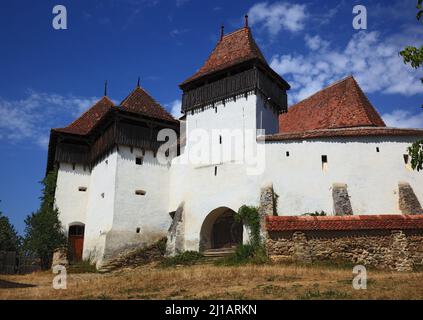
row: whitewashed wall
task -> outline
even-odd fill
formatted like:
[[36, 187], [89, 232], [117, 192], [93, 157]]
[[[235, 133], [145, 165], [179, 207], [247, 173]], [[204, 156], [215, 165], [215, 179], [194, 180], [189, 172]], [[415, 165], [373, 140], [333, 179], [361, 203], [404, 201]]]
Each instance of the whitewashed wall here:
[[[86, 171], [82, 165], [76, 165], [74, 170], [72, 164], [65, 163], [61, 163], [59, 167], [58, 171], [55, 195], [55, 204], [59, 211], [59, 218], [67, 234], [69, 226], [73, 224], [86, 223], [86, 214], [88, 194], [90, 186], [90, 173], [87, 167]], [[86, 187], [88, 191], [84, 192], [79, 191], [79, 187]]]
[[[333, 214], [332, 187], [333, 183], [346, 183], [354, 214], [390, 214], [401, 213], [398, 207], [398, 182], [409, 182], [423, 205], [423, 176], [421, 172], [412, 171], [405, 165], [403, 155], [407, 153], [407, 148], [417, 137], [357, 137], [355, 138], [338, 138], [302, 141], [289, 141], [274, 143], [268, 143], [266, 147], [266, 172], [262, 182], [272, 182], [275, 190], [280, 195], [278, 209], [281, 214], [288, 215], [294, 215], [322, 210], [329, 214]], [[327, 169], [323, 171], [321, 157], [326, 154], [328, 159]], [[285, 156], [288, 150], [289, 157]], [[381, 152], [376, 151], [377, 146]]]
[[[200, 166], [190, 164], [186, 159], [192, 147], [188, 141], [185, 153], [173, 161], [170, 176], [170, 194], [169, 211], [173, 211], [184, 201], [185, 250], [198, 250], [201, 226], [205, 218], [212, 210], [224, 206], [236, 211], [243, 204], [258, 206], [261, 188], [272, 183], [279, 197], [278, 209], [279, 215], [298, 215], [321, 210], [333, 215], [332, 184], [343, 183], [347, 185], [354, 214], [391, 214], [400, 213], [398, 206], [398, 182], [409, 182], [423, 205], [423, 173], [411, 171], [405, 165], [403, 156], [411, 142], [415, 141], [417, 137], [358, 137], [356, 138], [338, 138], [302, 141], [293, 141], [269, 142], [265, 144], [265, 170], [259, 175], [248, 175], [245, 165], [223, 162]], [[253, 128], [264, 122], [267, 128], [272, 128], [273, 121], [270, 114], [266, 114], [266, 122], [258, 121], [258, 116], [262, 114], [263, 108], [261, 99], [249, 95], [248, 100], [240, 99], [226, 106], [227, 110], [215, 113], [211, 108], [193, 115], [187, 114], [187, 128], [203, 127], [209, 130], [228, 127]], [[322, 167], [321, 155], [326, 155], [329, 160], [325, 171]], [[217, 176], [213, 173], [217, 166]], [[285, 156], [288, 150], [289, 157]]]
[[[115, 185], [115, 198], [113, 224], [112, 231], [107, 238], [107, 254], [114, 255], [115, 252], [123, 250], [130, 247], [150, 244], [165, 236], [171, 223], [171, 219], [168, 209], [169, 187], [169, 166], [160, 164], [152, 151], [146, 150], [144, 156], [141, 149], [133, 148], [131, 153], [131, 147], [119, 146], [119, 150], [117, 158], [117, 167]], [[136, 157], [143, 157], [143, 161], [142, 165], [136, 165]], [[145, 191], [145, 195], [136, 195], [135, 190], [140, 190]], [[136, 232], [139, 227], [139, 233]]]
[[88, 203], [87, 208], [87, 216], [85, 230], [83, 258], [92, 260], [97, 262], [97, 265], [101, 265], [102, 259], [104, 255], [106, 239], [108, 232], [112, 229], [115, 204], [116, 175], [118, 154], [115, 147], [112, 153], [107, 156], [92, 169]]

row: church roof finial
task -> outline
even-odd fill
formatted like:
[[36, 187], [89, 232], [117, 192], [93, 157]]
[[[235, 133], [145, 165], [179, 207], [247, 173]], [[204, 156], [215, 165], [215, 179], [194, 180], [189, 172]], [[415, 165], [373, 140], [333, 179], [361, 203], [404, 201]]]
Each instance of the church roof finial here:
[[222, 23], [221, 27], [221, 31], [220, 40], [222, 40], [224, 35], [224, 26]]
[[137, 84], [138, 89], [140, 86], [140, 77], [138, 77]]
[[107, 80], [105, 80], [104, 87], [104, 96], [107, 96], [107, 84], [108, 86]]
[[248, 14], [246, 14], [244, 18], [245, 18], [245, 27], [248, 28], [249, 27], [248, 20]]

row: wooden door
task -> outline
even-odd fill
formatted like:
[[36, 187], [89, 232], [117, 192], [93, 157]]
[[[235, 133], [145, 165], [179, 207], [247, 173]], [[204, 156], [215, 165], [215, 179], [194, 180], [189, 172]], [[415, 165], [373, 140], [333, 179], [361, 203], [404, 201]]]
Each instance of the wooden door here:
[[69, 229], [69, 239], [70, 255], [70, 259], [75, 262], [83, 260], [82, 259], [83, 248], [84, 240], [84, 226], [76, 225], [78, 226], [71, 226]]

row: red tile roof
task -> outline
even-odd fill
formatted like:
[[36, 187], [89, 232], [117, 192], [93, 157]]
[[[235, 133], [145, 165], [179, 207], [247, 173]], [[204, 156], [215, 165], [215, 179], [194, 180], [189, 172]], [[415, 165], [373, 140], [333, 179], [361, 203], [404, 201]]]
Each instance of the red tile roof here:
[[214, 49], [201, 68], [192, 76], [183, 82], [182, 85], [197, 79], [201, 77], [224, 69], [240, 63], [254, 59], [258, 59], [266, 65], [267, 65], [266, 60], [255, 42], [249, 27], [245, 27], [226, 35], [219, 41]]
[[108, 111], [115, 105], [107, 96], [104, 96], [90, 108], [86, 111], [78, 118], [65, 128], [61, 128], [53, 129], [54, 131], [67, 133], [80, 135], [84, 135], [88, 134], [97, 123], [101, 119], [105, 116]]
[[281, 115], [279, 119], [279, 133], [303, 132], [312, 130], [357, 127], [385, 127], [385, 123], [363, 92], [353, 77], [350, 76], [329, 86], [298, 103], [289, 108], [287, 113]]
[[269, 232], [293, 231], [323, 231], [368, 230], [384, 230], [423, 229], [423, 215], [359, 215], [355, 216], [320, 216], [316, 217], [306, 216], [266, 216], [266, 227]]
[[170, 113], [169, 113], [157, 102], [143, 89], [138, 86], [122, 101], [121, 106], [122, 108], [128, 111], [148, 116], [153, 118], [177, 122]]
[[385, 136], [414, 136], [419, 137], [423, 136], [423, 129], [409, 129], [385, 127], [355, 127], [351, 128], [329, 129], [312, 130], [300, 132], [292, 132], [280, 133], [257, 138], [262, 141], [273, 141], [296, 140], [317, 139], [321, 138], [344, 137], [376, 136], [380, 137]]

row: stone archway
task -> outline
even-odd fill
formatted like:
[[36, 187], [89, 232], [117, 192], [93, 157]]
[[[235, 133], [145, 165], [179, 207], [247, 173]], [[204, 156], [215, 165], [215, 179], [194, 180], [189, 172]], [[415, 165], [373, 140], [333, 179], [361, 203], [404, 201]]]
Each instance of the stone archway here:
[[230, 248], [242, 243], [243, 235], [243, 228], [242, 224], [235, 221], [234, 217], [235, 211], [226, 207], [219, 207], [210, 212], [205, 219], [202, 225], [200, 233], [200, 252], [210, 249]]

